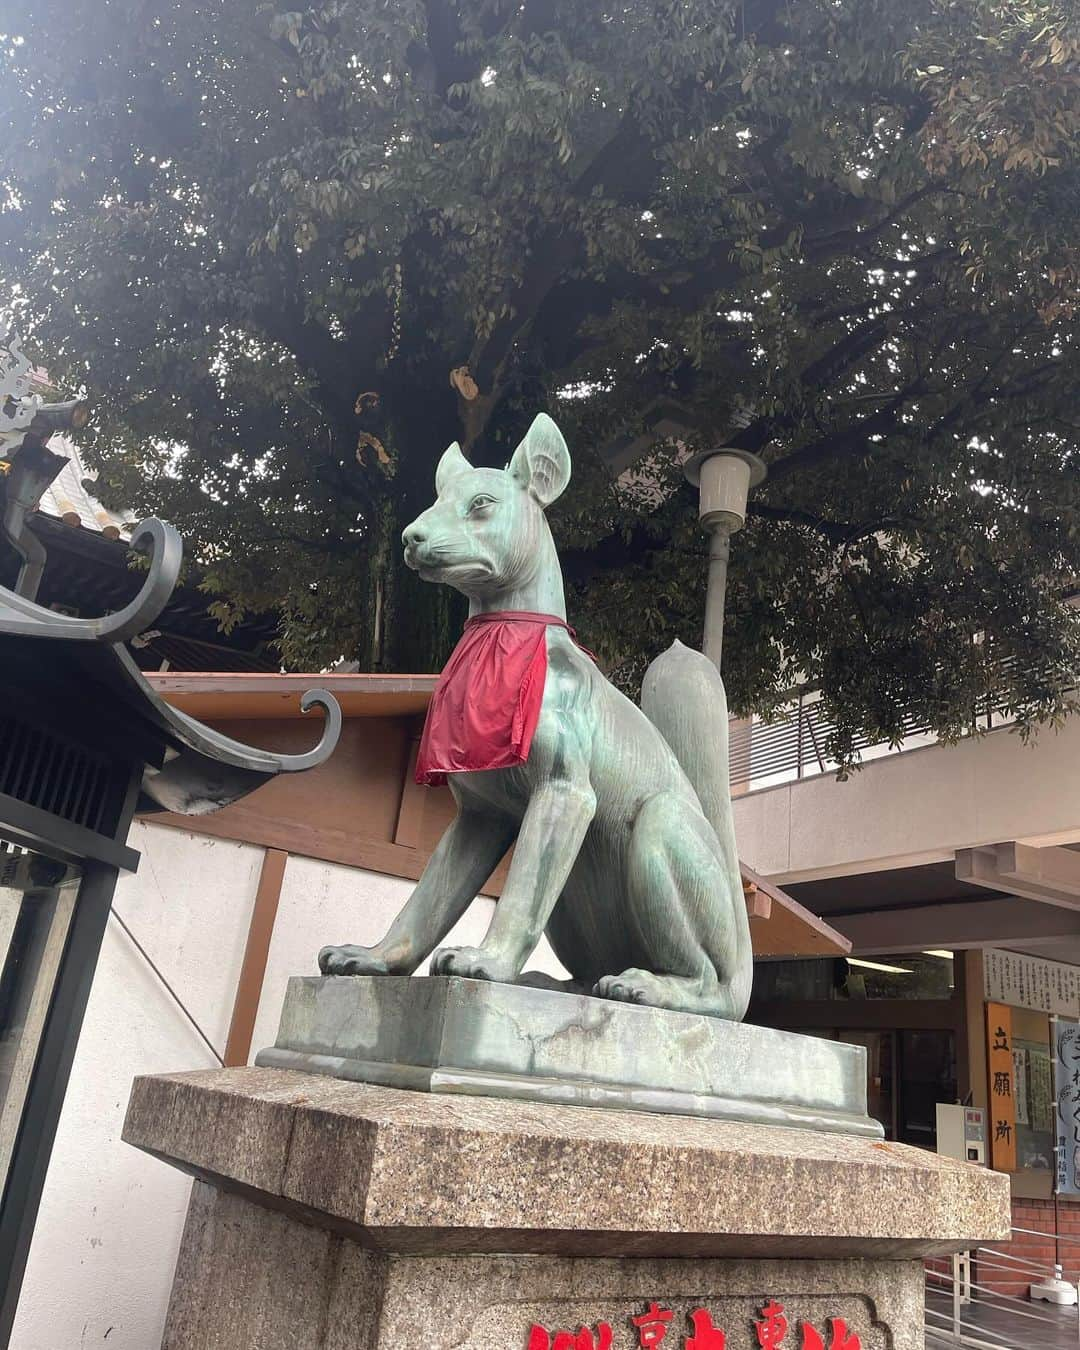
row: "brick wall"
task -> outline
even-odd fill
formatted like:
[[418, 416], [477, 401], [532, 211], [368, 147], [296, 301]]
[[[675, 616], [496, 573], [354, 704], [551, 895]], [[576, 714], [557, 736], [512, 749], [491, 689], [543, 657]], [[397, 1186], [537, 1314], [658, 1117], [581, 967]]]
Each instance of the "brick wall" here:
[[934, 1257], [925, 1259], [924, 1264], [928, 1289], [933, 1289], [947, 1294], [951, 1293], [952, 1281], [952, 1266], [950, 1257]]
[[[1042, 1270], [1048, 1271], [1057, 1260], [1055, 1236], [1060, 1236], [1060, 1259], [1064, 1269], [1064, 1278], [1075, 1283], [1080, 1277], [1080, 1201], [1060, 1199], [1055, 1209], [1055, 1200], [1017, 1199], [1012, 1200], [1012, 1224], [1014, 1229], [1028, 1230], [1023, 1232], [1014, 1231], [1010, 1242], [994, 1244], [992, 1251], [985, 1253], [975, 1278], [978, 1283], [1001, 1293], [1024, 1296], [1030, 1284], [1040, 1278], [1038, 1272], [1012, 1263], [1007, 1258], [1012, 1257], [1036, 1264]], [[993, 1251], [1003, 1253], [1001, 1261], [993, 1255]], [[1000, 1266], [1009, 1266], [1014, 1268], [1006, 1271]]]

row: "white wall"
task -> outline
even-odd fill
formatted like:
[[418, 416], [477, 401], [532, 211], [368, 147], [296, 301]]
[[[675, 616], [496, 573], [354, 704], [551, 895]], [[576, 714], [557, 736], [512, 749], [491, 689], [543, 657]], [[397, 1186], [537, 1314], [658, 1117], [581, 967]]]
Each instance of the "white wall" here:
[[1069, 718], [1060, 731], [1044, 730], [1031, 745], [1006, 729], [952, 746], [937, 746], [874, 760], [842, 783], [829, 774], [736, 798], [733, 808], [740, 855], [754, 870], [779, 883], [951, 859], [957, 849], [1016, 839], [1039, 845], [1080, 841], [1080, 796], [1076, 789], [1076, 766], [1080, 761], [1080, 718]]
[[[213, 1067], [214, 1059], [115, 921], [110, 919], [64, 1104], [11, 1343], [12, 1350], [155, 1350], [159, 1346], [191, 1181], [174, 1169], [122, 1143], [120, 1135], [132, 1079], [139, 1074]], [[135, 824], [130, 843], [143, 854], [139, 872], [119, 882], [114, 905], [220, 1053], [225, 1046], [264, 850], [154, 825]], [[292, 974], [315, 973], [318, 948], [333, 942], [373, 943], [382, 934], [411, 891], [413, 882], [292, 856], [285, 873], [251, 1053], [274, 1041], [286, 980]], [[447, 941], [476, 945], [484, 935], [494, 902], [478, 898]], [[528, 967], [566, 975], [544, 942]]]
[[[14, 1350], [77, 1350], [104, 1345], [110, 1350], [151, 1350], [158, 1347], [191, 1180], [121, 1142], [120, 1133], [132, 1079], [141, 1073], [212, 1067], [214, 1060], [114, 919], [109, 921], [50, 1164], [11, 1344]], [[263, 854], [261, 849], [136, 823], [130, 841], [142, 854], [140, 870], [119, 882], [114, 905], [218, 1048], [224, 1046]]]

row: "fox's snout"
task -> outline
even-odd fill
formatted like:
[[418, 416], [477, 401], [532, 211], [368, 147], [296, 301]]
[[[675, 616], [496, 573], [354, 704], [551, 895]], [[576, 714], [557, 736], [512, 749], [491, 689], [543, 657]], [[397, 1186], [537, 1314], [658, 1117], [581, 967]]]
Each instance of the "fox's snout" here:
[[475, 540], [471, 540], [467, 532], [456, 527], [452, 518], [446, 518], [450, 513], [439, 511], [437, 504], [406, 527], [401, 536], [406, 566], [422, 573], [434, 573], [449, 567], [472, 566], [486, 572], [489, 567], [486, 550], [477, 548]]
[[418, 520], [411, 523], [402, 533], [401, 539], [404, 552], [404, 559], [407, 566], [414, 570], [418, 565], [418, 552], [427, 537]]

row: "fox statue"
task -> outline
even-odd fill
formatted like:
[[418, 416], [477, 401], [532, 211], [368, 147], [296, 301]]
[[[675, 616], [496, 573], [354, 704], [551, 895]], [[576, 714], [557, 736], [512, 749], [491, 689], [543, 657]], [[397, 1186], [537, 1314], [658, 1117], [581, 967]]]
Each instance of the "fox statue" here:
[[[376, 946], [328, 946], [318, 954], [325, 975], [411, 975], [434, 950], [430, 973], [515, 983], [543, 933], [572, 978], [571, 986], [606, 998], [736, 1020], [744, 1017], [752, 984], [752, 948], [735, 844], [728, 778], [728, 714], [721, 676], [706, 657], [677, 642], [648, 667], [639, 708], [608, 682], [568, 629], [561, 571], [545, 512], [570, 483], [571, 463], [565, 440], [552, 419], [538, 415], [505, 470], [472, 467], [455, 442], [444, 454], [436, 471], [436, 501], [403, 531], [406, 563], [424, 579], [452, 585], [470, 599], [470, 622], [433, 699], [417, 769], [430, 781], [448, 781], [458, 809], [404, 908]], [[480, 947], [439, 947], [512, 843], [516, 845], [506, 884]], [[473, 705], [509, 671], [510, 687], [498, 695], [505, 712], [479, 762], [463, 730], [470, 717], [490, 740], [493, 719]], [[480, 643], [480, 665], [461, 664], [465, 650]]]

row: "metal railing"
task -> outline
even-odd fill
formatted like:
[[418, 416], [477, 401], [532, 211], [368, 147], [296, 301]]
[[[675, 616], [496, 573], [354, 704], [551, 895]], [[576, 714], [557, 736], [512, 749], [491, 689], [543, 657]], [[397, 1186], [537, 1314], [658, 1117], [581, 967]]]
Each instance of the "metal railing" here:
[[[1062, 1275], [1062, 1265], [1048, 1266], [990, 1244], [953, 1256], [947, 1271], [939, 1260], [926, 1263], [925, 1333], [927, 1350], [941, 1350], [945, 1347], [966, 1347], [970, 1350], [1057, 1350], [1080, 1346], [1080, 1303], [1063, 1306], [1028, 1298], [1027, 1287]], [[1058, 1234], [1049, 1234], [1013, 1227], [1013, 1235], [1033, 1236], [1057, 1243], [1060, 1257], [1062, 1244], [1078, 1245], [1078, 1240]], [[1004, 1292], [1000, 1286], [1022, 1286], [1025, 1293]], [[1069, 1267], [1075, 1269], [1080, 1253], [1069, 1257]]]
[[[827, 746], [836, 725], [825, 713], [816, 691], [808, 691], [792, 704], [789, 712], [769, 722], [732, 719], [729, 734], [730, 781], [734, 791], [751, 791], [836, 771], [839, 765], [828, 757]], [[913, 715], [904, 719], [901, 740], [895, 744], [867, 735], [856, 737], [853, 747], [860, 762], [937, 743], [938, 738], [924, 723]], [[972, 731], [993, 729], [1010, 724], [1010, 720], [998, 708], [982, 712], [972, 720]]]

